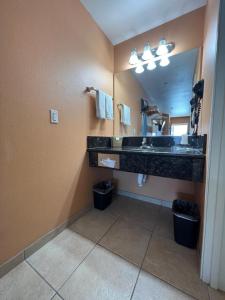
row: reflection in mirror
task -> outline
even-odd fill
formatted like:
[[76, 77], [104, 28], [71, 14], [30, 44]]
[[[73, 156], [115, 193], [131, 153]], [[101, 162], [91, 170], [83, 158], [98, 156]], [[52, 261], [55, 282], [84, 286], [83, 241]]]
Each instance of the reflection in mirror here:
[[[144, 71], [140, 74], [136, 73], [134, 68], [115, 74], [114, 79], [115, 118], [114, 123], [114, 135], [120, 136], [145, 135], [153, 136], [164, 135], [180, 135], [191, 134], [190, 121], [190, 117], [191, 109], [190, 102], [193, 93], [192, 88], [195, 82], [199, 80], [200, 73], [201, 57], [199, 49], [192, 49], [192, 50], [172, 56], [170, 58], [170, 64], [165, 67], [158, 66], [153, 70], [148, 70], [146, 65], [144, 65]], [[129, 126], [120, 122], [123, 115], [123, 108], [124, 104], [130, 108], [130, 117], [131, 121]]]

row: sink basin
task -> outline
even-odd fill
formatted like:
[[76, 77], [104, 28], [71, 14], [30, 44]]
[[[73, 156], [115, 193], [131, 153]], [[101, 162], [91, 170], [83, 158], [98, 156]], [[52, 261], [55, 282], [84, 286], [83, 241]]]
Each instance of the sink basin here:
[[122, 149], [125, 151], [132, 151], [146, 153], [162, 153], [187, 154], [202, 154], [202, 152], [201, 150], [187, 147], [181, 147], [177, 146], [169, 147], [152, 147], [150, 146], [144, 147], [140, 146], [142, 147], [127, 147]]

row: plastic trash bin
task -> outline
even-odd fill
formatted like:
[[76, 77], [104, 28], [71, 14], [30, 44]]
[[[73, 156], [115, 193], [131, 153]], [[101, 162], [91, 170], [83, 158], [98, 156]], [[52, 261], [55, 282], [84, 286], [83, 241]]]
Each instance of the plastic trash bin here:
[[190, 248], [196, 248], [198, 239], [200, 218], [199, 209], [197, 204], [189, 201], [183, 200], [179, 200], [179, 199], [173, 201], [172, 212], [173, 210], [174, 226], [174, 236], [175, 240], [177, 243]]
[[111, 181], [103, 181], [93, 186], [94, 204], [94, 206], [96, 209], [103, 210], [109, 206], [112, 201], [113, 186]]

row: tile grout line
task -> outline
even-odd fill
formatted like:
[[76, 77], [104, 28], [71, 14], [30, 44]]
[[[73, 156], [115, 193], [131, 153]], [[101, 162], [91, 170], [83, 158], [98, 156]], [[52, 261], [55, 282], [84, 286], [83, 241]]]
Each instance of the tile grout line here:
[[[130, 300], [132, 300], [137, 283], [140, 276], [140, 274], [142, 270], [146, 272], [144, 269], [143, 268], [143, 264], [147, 254], [147, 252], [149, 248], [150, 244], [154, 234], [155, 228], [156, 230], [156, 224], [149, 239], [148, 245], [143, 259], [142, 262], [138, 275], [136, 281]], [[147, 272], [149, 274], [163, 282], [169, 285], [183, 293], [188, 296], [192, 297], [194, 299], [199, 300], [201, 300], [188, 293], [187, 292], [180, 289], [157, 276], [151, 273], [152, 272]], [[210, 298], [207, 299], [210, 300]]]
[[[139, 268], [141, 267], [141, 263], [140, 266], [132, 261], [126, 257], [120, 254], [115, 252], [111, 249], [106, 246], [99, 243], [103, 238], [106, 234], [104, 234], [104, 235], [99, 241], [97, 245], [106, 250], [122, 259], [138, 268]], [[150, 238], [148, 239], [150, 239], [153, 233], [153, 231], [148, 229], [144, 227], [142, 227], [136, 224], [138, 226], [143, 229], [144, 229], [149, 232]], [[123, 221], [123, 217], [118, 217], [117, 221], [121, 218], [122, 218]], [[112, 227], [116, 222], [111, 226]], [[127, 222], [127, 220], [124, 221]], [[147, 246], [148, 248], [148, 243]], [[108, 234], [108, 231], [107, 232]], [[149, 241], [148, 242], [149, 244]]]
[[195, 300], [202, 300], [199, 298], [197, 298], [189, 293], [185, 291], [180, 288], [179, 288], [163, 279], [152, 273], [144, 270], [145, 269], [141, 269], [148, 274], [149, 274], [154, 277], [158, 279], [162, 282], [163, 282], [172, 287], [181, 292], [187, 296], [188, 296], [194, 299]]
[[56, 295], [62, 300], [64, 300], [61, 296], [61, 294], [60, 296], [57, 292], [50, 300], [54, 300], [54, 299]]
[[[108, 229], [103, 235], [100, 239], [95, 242], [94, 242], [94, 246], [87, 254], [84, 258], [79, 264], [72, 272], [70, 275], [63, 283], [58, 289], [58, 291], [61, 289], [72, 276], [80, 266], [87, 258], [96, 247], [98, 244], [99, 246], [99, 242], [111, 228], [117, 221], [118, 220], [120, 216], [116, 218], [116, 219], [111, 225]], [[91, 239], [87, 239], [92, 242], [93, 242]], [[59, 293], [60, 297], [62, 296]]]
[[[31, 268], [40, 278], [44, 280], [44, 282], [48, 284], [51, 289], [57, 294], [57, 290], [46, 280], [44, 276], [37, 271], [36, 268], [34, 268], [30, 262], [26, 260], [23, 261], [28, 264]], [[53, 298], [55, 296], [54, 294]]]
[[[179, 288], [163, 279], [156, 275], [150, 272], [143, 269], [143, 265], [142, 263], [141, 270], [142, 270], [148, 274], [149, 274], [154, 277], [160, 280], [160, 281], [165, 283], [186, 295], [193, 298], [193, 299], [198, 300], [202, 300], [200, 299], [199, 299], [192, 295], [188, 292], [185, 291], [180, 288]], [[149, 249], [150, 243], [153, 237], [153, 232], [151, 238], [149, 241], [148, 247]], [[144, 260], [146, 256], [145, 256], [143, 260], [144, 263]], [[132, 299], [133, 298], [129, 299], [132, 300]], [[146, 253], [147, 255], [147, 250]], [[210, 300], [209, 298], [208, 300]]]
[[80, 266], [87, 258], [96, 247], [97, 244], [95, 243], [93, 247], [82, 260], [76, 267], [69, 276], [65, 280], [60, 286], [57, 290], [57, 295], [58, 293], [62, 299], [62, 296], [59, 294], [59, 292], [60, 288], [61, 290], [62, 288], [66, 283], [72, 276]]
[[113, 222], [102, 236], [97, 240], [96, 245], [102, 246], [100, 244], [100, 242], [108, 233], [111, 229], [121, 217], [120, 215], [116, 217], [115, 215], [114, 215], [116, 218], [114, 222]]
[[142, 260], [142, 263], [141, 263], [137, 278], [131, 294], [130, 300], [132, 300], [134, 294], [135, 288], [136, 290], [137, 283], [139, 279], [141, 271], [142, 271], [142, 267], [147, 254], [148, 249], [150, 244], [150, 242], [153, 236], [153, 231], [152, 231], [150, 236], [149, 239], [146, 249], [145, 254]]
[[[60, 296], [61, 300], [62, 299], [64, 298], [59, 294], [59, 291], [70, 278], [77, 269], [89, 255], [94, 249], [95, 249], [96, 245], [95, 243], [92, 249], [91, 247], [91, 249], [78, 265], [76, 267], [72, 272], [65, 280], [60, 286], [60, 287], [56, 289], [57, 288], [55, 288], [46, 280], [44, 276], [37, 271], [35, 267], [33, 267], [31, 263], [29, 261], [25, 260], [26, 263], [41, 277], [54, 291], [58, 296]], [[53, 298], [55, 296], [54, 294]]]
[[207, 288], [208, 300], [211, 300], [211, 298], [209, 290], [209, 284]]
[[[142, 270], [148, 273], [149, 274], [150, 274], [156, 278], [157, 278], [161, 281], [162, 281], [183, 293], [188, 296], [190, 296], [194, 299], [199, 300], [201, 299], [199, 299], [187, 292], [166, 281], [155, 275], [150, 272], [145, 271], [143, 268], [143, 263], [141, 266], [141, 270]], [[156, 229], [157, 225], [156, 223], [152, 232], [152, 235], [149, 241], [148, 247], [147, 249], [149, 248], [150, 244], [150, 242], [154, 236], [154, 232]], [[160, 213], [163, 208], [162, 206], [160, 209], [159, 215]], [[208, 299], [209, 300], [210, 300], [209, 296]], [[132, 299], [133, 298], [129, 299], [132, 300]], [[146, 253], [147, 255], [147, 250]], [[144, 263], [144, 258], [143, 261]], [[209, 295], [209, 292], [208, 293]]]

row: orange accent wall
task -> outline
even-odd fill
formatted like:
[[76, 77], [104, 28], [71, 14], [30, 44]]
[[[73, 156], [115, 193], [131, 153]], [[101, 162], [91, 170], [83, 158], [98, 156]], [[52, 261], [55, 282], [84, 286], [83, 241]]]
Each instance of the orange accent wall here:
[[[126, 70], [128, 71], [117, 73], [114, 76], [114, 109], [115, 113], [114, 120], [114, 136], [127, 136], [140, 135], [141, 127], [140, 99], [145, 96], [145, 92], [139, 83], [134, 77], [130, 71], [131, 70]], [[125, 126], [120, 123], [120, 107], [117, 105], [121, 103], [128, 105], [131, 109], [131, 126]]]
[[[16, 254], [39, 237], [66, 220], [70, 216], [92, 202], [91, 188], [92, 184], [102, 178], [111, 177], [111, 173], [103, 170], [89, 168], [86, 153], [86, 135], [113, 135], [113, 121], [100, 122], [95, 117], [94, 99], [84, 93], [85, 86], [95, 86], [112, 95], [113, 91], [113, 46], [94, 22], [79, 1], [67, 0], [42, 1], [22, 0], [18, 1], [2, 0], [0, 4], [0, 34], [1, 38], [0, 57], [0, 174], [0, 264]], [[49, 108], [59, 109], [60, 124], [52, 126], [49, 121]]]
[[115, 62], [115, 72], [119, 72], [131, 68], [128, 62], [130, 56], [130, 52], [132, 48], [137, 48], [138, 53], [143, 51], [144, 44], [148, 41], [150, 42], [152, 47], [158, 46], [159, 41], [163, 36], [166, 40], [175, 42], [176, 46], [173, 52], [174, 55], [194, 48], [198, 48], [202, 46], [203, 42], [204, 19], [205, 15], [205, 6], [199, 9], [164, 24], [154, 29], [148, 31], [142, 34], [136, 36], [115, 46], [114, 50], [115, 56], [114, 60]]

